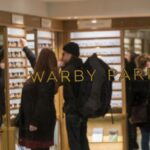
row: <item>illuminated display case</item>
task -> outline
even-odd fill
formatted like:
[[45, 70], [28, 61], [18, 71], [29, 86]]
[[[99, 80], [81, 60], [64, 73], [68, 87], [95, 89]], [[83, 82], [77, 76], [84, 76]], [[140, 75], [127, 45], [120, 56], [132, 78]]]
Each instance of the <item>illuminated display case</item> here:
[[[26, 37], [27, 43], [28, 41], [28, 46], [32, 51], [35, 55], [37, 55], [37, 51], [36, 48], [37, 50], [36, 41], [36, 35], [35, 31], [27, 31]], [[33, 68], [32, 68], [30, 63], [27, 59], [27, 78], [30, 77], [30, 76], [33, 72]]]
[[42, 30], [37, 30], [37, 45], [38, 45], [37, 49], [37, 53], [39, 54], [42, 48], [48, 48], [55, 49], [54, 33], [50, 31]]
[[15, 118], [19, 111], [21, 96], [22, 89], [23, 85], [26, 80], [27, 76], [27, 62], [23, 51], [20, 45], [20, 40], [21, 38], [25, 38], [26, 34], [24, 28], [20, 28], [8, 27], [6, 33], [7, 31], [7, 51], [8, 73], [8, 88], [9, 94], [8, 96], [10, 108], [10, 119], [12, 120]]

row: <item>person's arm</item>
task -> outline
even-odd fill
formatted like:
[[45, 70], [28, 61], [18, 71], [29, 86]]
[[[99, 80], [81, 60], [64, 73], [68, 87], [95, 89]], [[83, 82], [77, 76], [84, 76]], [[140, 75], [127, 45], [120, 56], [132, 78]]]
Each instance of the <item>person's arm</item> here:
[[28, 58], [29, 61], [33, 69], [36, 63], [36, 57], [34, 53], [33, 53], [31, 49], [29, 49], [27, 45], [28, 45], [27, 42], [27, 40], [23, 39], [20, 40], [20, 45], [25, 53], [27, 58]]
[[32, 67], [33, 69], [36, 63], [36, 58], [35, 54], [31, 51], [33, 50], [30, 50], [27, 46], [23, 48], [23, 50], [26, 55], [26, 56], [30, 63]]

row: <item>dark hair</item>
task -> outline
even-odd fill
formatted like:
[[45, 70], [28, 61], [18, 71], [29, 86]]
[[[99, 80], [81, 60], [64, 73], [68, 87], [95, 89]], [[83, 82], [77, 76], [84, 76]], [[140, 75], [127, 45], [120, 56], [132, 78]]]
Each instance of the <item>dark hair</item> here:
[[[44, 77], [47, 78], [51, 71], [52, 72], [53, 72], [55, 76], [57, 79], [58, 81], [59, 79], [59, 74], [57, 62], [56, 56], [52, 49], [47, 48], [43, 48], [40, 53], [35, 66], [34, 69], [34, 73], [42, 74], [44, 71], [45, 73]], [[56, 90], [57, 92], [58, 87], [58, 83], [55, 83]]]
[[136, 64], [138, 68], [143, 69], [146, 67], [146, 62], [147, 64], [148, 58], [145, 56], [147, 55], [140, 55], [142, 56], [138, 56], [136, 59]]
[[71, 54], [76, 57], [79, 57], [80, 53], [80, 48], [78, 44], [74, 42], [71, 42], [67, 43], [65, 46], [64, 44], [63, 50], [66, 52]]

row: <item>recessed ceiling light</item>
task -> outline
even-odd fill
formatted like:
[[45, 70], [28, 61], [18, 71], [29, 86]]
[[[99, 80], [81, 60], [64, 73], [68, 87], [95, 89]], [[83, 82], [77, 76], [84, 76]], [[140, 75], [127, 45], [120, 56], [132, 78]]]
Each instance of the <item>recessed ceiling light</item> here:
[[78, 17], [76, 16], [74, 16], [74, 19], [78, 19]]
[[72, 17], [67, 17], [67, 19], [72, 19]]
[[97, 21], [98, 20], [94, 19], [91, 21], [93, 24], [97, 23]]

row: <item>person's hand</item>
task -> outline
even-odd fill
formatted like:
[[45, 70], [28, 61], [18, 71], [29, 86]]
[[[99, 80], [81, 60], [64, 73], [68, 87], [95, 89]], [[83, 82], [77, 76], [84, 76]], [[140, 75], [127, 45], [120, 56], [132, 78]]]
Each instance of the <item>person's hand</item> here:
[[58, 60], [58, 66], [59, 68], [64, 67], [64, 62], [60, 60], [59, 62]]
[[20, 44], [21, 48], [23, 48], [27, 46], [27, 41], [24, 39], [20, 39]]
[[5, 69], [5, 63], [1, 63], [0, 61], [0, 67], [1, 69]]
[[29, 131], [32, 132], [37, 131], [39, 129], [37, 127], [33, 125], [29, 125]]

